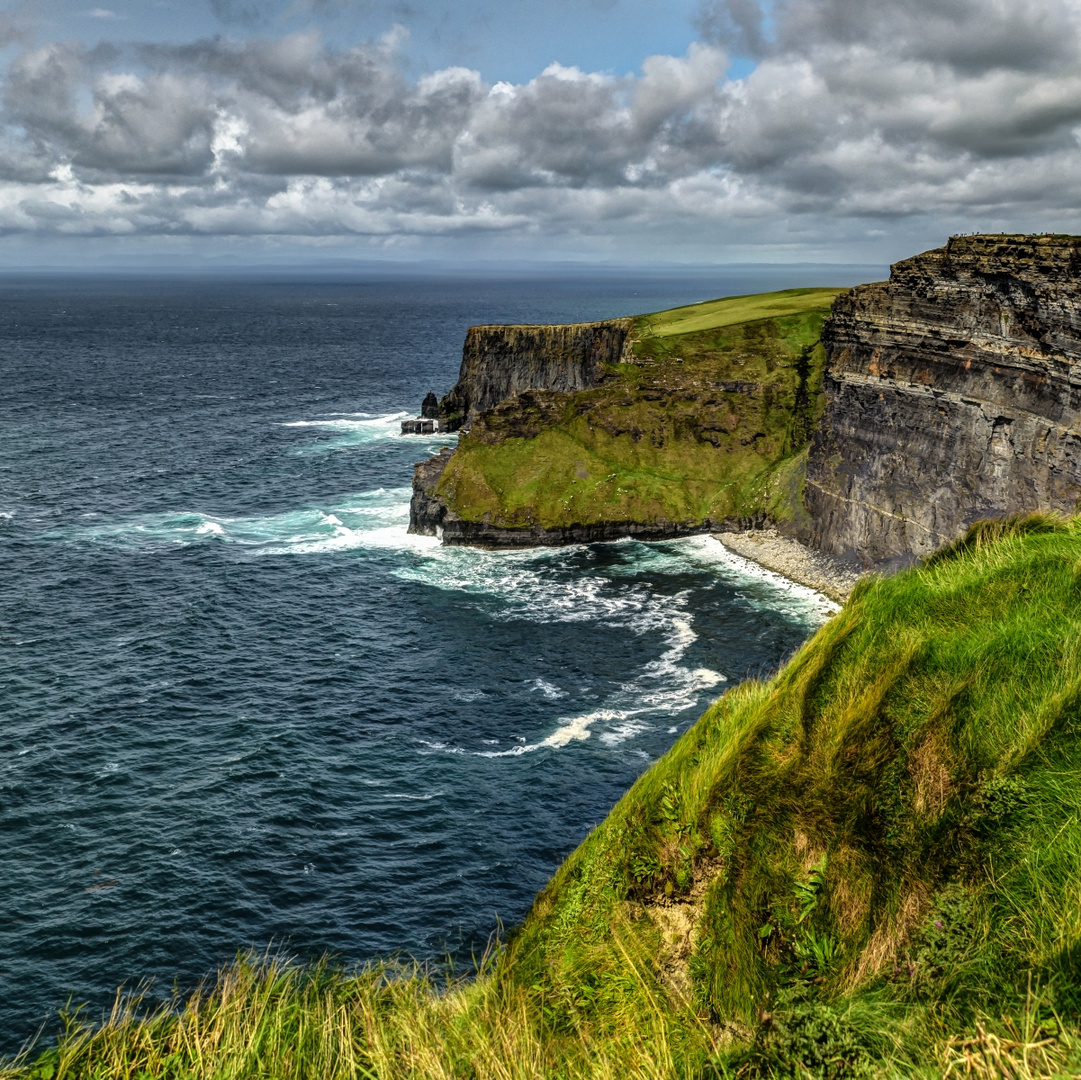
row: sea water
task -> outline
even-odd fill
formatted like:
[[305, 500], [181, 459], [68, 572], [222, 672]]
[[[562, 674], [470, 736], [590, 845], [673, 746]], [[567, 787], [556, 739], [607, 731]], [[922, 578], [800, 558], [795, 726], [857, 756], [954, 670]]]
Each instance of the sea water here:
[[825, 599], [730, 556], [711, 538], [494, 553], [450, 548], [406, 532], [412, 466], [448, 439], [399, 434], [427, 390], [447, 391], [456, 377], [464, 331], [470, 323], [594, 319], [795, 283], [792, 279], [579, 278], [310, 281], [29, 279], [0, 281], [0, 893], [0, 1053], [12, 1053], [68, 1001], [98, 1018], [119, 986], [151, 982], [150, 1001], [191, 986], [244, 949], [276, 950], [305, 960], [328, 952], [353, 965], [378, 956], [465, 957], [526, 912], [535, 893], [634, 779], [729, 685], [774, 670], [833, 610]]

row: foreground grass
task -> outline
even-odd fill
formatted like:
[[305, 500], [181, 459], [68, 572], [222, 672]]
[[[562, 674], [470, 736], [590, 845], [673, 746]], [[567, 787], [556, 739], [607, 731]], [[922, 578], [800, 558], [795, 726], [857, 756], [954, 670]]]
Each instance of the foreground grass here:
[[801, 512], [802, 454], [820, 410], [824, 355], [817, 341], [835, 289], [806, 289], [721, 300], [642, 317], [636, 321], [635, 363], [614, 365], [596, 388], [567, 395], [534, 390], [513, 398], [478, 418], [445, 471], [437, 490], [452, 510], [466, 520], [510, 527], [586, 525], [602, 522], [674, 522], [690, 524], [768, 514], [784, 521]]
[[554, 1029], [531, 991], [488, 971], [467, 982], [439, 984], [423, 971], [375, 965], [358, 976], [326, 965], [306, 969], [277, 961], [246, 957], [220, 973], [213, 987], [146, 1017], [137, 1000], [120, 998], [105, 1024], [91, 1028], [70, 1017], [58, 1046], [27, 1062], [0, 1069], [0, 1078], [67, 1078], [272, 1078], [313, 1080], [478, 1077], [511, 1080], [641, 1077], [661, 1079], [698, 1070], [706, 1059], [708, 1042], [696, 1025], [662, 1008], [645, 1018], [627, 1016], [602, 1042]]
[[544, 889], [522, 929], [468, 982], [441, 985], [420, 971], [376, 966], [358, 975], [241, 960], [207, 990], [148, 1017], [122, 1001], [103, 1027], [70, 1025], [56, 1049], [1, 1073], [5, 1077], [101, 1077], [657, 1078], [958, 1076], [1027, 1078], [1081, 1074], [1081, 521], [1038, 517], [976, 526], [965, 539], [908, 572], [865, 584], [770, 683], [745, 683], [725, 695], [639, 780]]

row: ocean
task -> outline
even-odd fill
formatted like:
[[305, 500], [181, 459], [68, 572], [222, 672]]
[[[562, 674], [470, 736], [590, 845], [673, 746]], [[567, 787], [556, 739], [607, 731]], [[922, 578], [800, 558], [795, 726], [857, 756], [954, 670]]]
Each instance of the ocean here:
[[68, 1002], [99, 1018], [120, 984], [149, 986], [150, 1002], [192, 986], [243, 950], [276, 951], [305, 960], [330, 952], [348, 966], [391, 955], [464, 962], [502, 925], [520, 921], [538, 889], [627, 788], [727, 686], [774, 671], [834, 609], [825, 599], [730, 556], [711, 538], [494, 553], [450, 548], [406, 533], [412, 466], [448, 438], [398, 434], [430, 388], [442, 394], [455, 382], [466, 326], [482, 322], [573, 321], [649, 311], [720, 295], [809, 283], [847, 283], [844, 275], [809, 271], [638, 276], [581, 272], [574, 275], [299, 280], [27, 277], [0, 279], [0, 951], [0, 1053], [11, 1055]]

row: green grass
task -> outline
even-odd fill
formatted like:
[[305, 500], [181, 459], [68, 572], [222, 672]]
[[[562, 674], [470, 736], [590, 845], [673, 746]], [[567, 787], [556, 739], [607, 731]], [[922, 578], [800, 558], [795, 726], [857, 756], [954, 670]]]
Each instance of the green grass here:
[[[622, 920], [654, 943], [674, 907], [697, 929], [671, 986], [688, 985], [688, 1006], [737, 1037], [727, 1065], [751, 1075], [770, 1075], [784, 1056], [806, 1052], [814, 1031], [841, 1056], [881, 1072], [938, 1067], [953, 1035], [1035, 1024], [1064, 1060], [1072, 1054], [1078, 1017], [1081, 999], [1081, 524], [1036, 519], [978, 527], [962, 542], [921, 567], [886, 580], [867, 582], [770, 684], [747, 684], [721, 698], [665, 758], [644, 775], [545, 890], [508, 956], [508, 966], [556, 1002], [574, 985], [600, 983], [620, 962], [604, 928]], [[605, 1011], [586, 1005], [564, 1011], [571, 1023], [603, 1025]]]
[[509, 527], [560, 526], [606, 522], [675, 522], [689, 525], [768, 513], [781, 520], [803, 512], [800, 491], [804, 448], [822, 404], [820, 389], [825, 358], [817, 339], [834, 290], [792, 290], [786, 293], [726, 299], [645, 318], [663, 324], [661, 335], [642, 334], [634, 346], [636, 362], [614, 366], [596, 388], [571, 394], [528, 392], [479, 417], [461, 443], [436, 490], [462, 519]]
[[726, 693], [629, 791], [541, 892], [527, 921], [472, 980], [442, 985], [418, 970], [375, 967], [354, 976], [325, 965], [309, 970], [242, 959], [205, 991], [148, 1017], [122, 1004], [103, 1027], [70, 1026], [56, 1050], [3, 1071], [3, 1077], [299, 1077], [460, 1078], [965, 1076], [1025, 1078], [1081, 1075], [1081, 523], [1036, 517], [981, 525], [922, 565], [887, 579], [865, 579], [843, 609], [769, 682], [748, 682]]
[[636, 333], [642, 338], [651, 336], [664, 337], [680, 335], [744, 323], [827, 309], [834, 298], [844, 290], [829, 288], [801, 288], [769, 293], [721, 298], [641, 316], [636, 321]]

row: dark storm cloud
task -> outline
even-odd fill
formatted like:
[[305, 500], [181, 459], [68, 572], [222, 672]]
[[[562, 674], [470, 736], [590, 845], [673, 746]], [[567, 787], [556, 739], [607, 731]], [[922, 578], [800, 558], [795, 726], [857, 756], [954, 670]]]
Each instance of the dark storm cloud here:
[[[510, 230], [567, 232], [669, 227], [712, 228], [720, 222], [792, 216], [809, 220], [935, 214], [1077, 213], [1074, 178], [1081, 167], [1081, 0], [881, 0], [789, 0], [765, 10], [753, 0], [711, 0], [699, 22], [714, 43], [693, 45], [684, 57], [650, 56], [635, 76], [600, 75], [554, 64], [525, 85], [487, 84], [478, 72], [452, 67], [414, 80], [404, 73], [405, 31], [351, 49], [331, 50], [314, 34], [88, 50], [56, 43], [28, 49], [11, 62], [5, 78], [0, 152], [0, 228], [22, 229], [396, 235]], [[724, 45], [759, 60], [744, 79], [727, 79]]]
[[754, 58], [768, 54], [811, 55], [822, 47], [864, 45], [881, 57], [929, 60], [971, 73], [997, 68], [1040, 72], [1056, 61], [1072, 63], [1076, 56], [1078, 17], [1076, 5], [1065, 0], [874, 0], [783, 0], [769, 5], [759, 0], [703, 0], [695, 21], [704, 38]]

